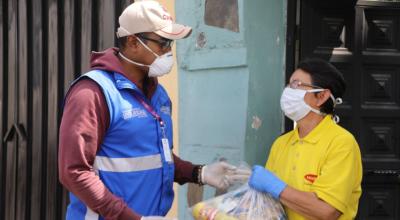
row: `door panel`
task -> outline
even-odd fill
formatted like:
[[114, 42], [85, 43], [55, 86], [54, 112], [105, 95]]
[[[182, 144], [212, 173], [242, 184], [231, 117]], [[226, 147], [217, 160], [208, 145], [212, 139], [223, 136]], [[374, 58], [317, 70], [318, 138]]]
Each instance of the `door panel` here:
[[[61, 185], [58, 180], [57, 152], [58, 148], [58, 130], [62, 108], [63, 98], [71, 82], [82, 73], [89, 69], [90, 50], [98, 50], [100, 46], [109, 47], [114, 46], [116, 18], [125, 6], [133, 1], [127, 0], [113, 2], [106, 0], [91, 1], [87, 0], [78, 1], [70, 0], [61, 1], [53, 0], [9, 0], [0, 2], [0, 165], [0, 219], [11, 220], [42, 220], [64, 219], [68, 199], [66, 191]], [[107, 22], [95, 22], [101, 18], [108, 20]], [[98, 30], [103, 30], [100, 34]]]
[[300, 60], [309, 57], [318, 57], [329, 61], [337, 67], [344, 75], [347, 85], [347, 89], [344, 99], [344, 103], [338, 107], [337, 112], [341, 119], [340, 124], [354, 134], [360, 146], [362, 154], [364, 173], [362, 186], [363, 192], [360, 202], [358, 219], [400, 219], [399, 207], [400, 189], [400, 2], [387, 3], [367, 1], [331, 1], [303, 0], [300, 7]]
[[360, 144], [362, 148], [364, 167], [364, 179], [363, 183], [364, 191], [362, 196], [359, 214], [360, 219], [400, 219], [400, 214], [399, 210], [400, 186], [400, 82], [400, 9], [393, 9], [392, 5], [383, 5], [378, 7], [359, 4], [356, 7], [356, 15], [358, 23], [356, 32], [360, 33], [356, 37], [359, 43], [358, 58], [358, 69], [361, 85], [360, 107], [361, 127]]
[[17, 99], [16, 101], [17, 93], [16, 87], [17, 81], [18, 63], [17, 52], [18, 45], [17, 36], [17, 30], [18, 26], [17, 21], [18, 19], [17, 6], [16, 2], [9, 2], [7, 6], [7, 11], [8, 19], [5, 21], [9, 27], [7, 35], [8, 43], [7, 78], [6, 82], [8, 85], [6, 93], [8, 102], [6, 132], [2, 140], [5, 142], [4, 154], [6, 155], [5, 160], [5, 200], [5, 219], [16, 219], [16, 194], [17, 180], [18, 150], [17, 139], [15, 135], [14, 121], [17, 120]]
[[[5, 82], [5, 74], [3, 73], [6, 66], [7, 60], [5, 59], [0, 59], [0, 117], [0, 177], [5, 177], [5, 161], [6, 155], [5, 157], [4, 151], [5, 145], [3, 141], [3, 135], [5, 134], [6, 124], [6, 113], [3, 109], [6, 104], [7, 97], [6, 96], [7, 92], [7, 87], [2, 86], [6, 84]], [[0, 27], [0, 57], [5, 57], [6, 52], [4, 43], [7, 37], [3, 34], [7, 32], [7, 22], [4, 22], [5, 13], [5, 9], [7, 6], [4, 1], [0, 1], [0, 14], [1, 12], [0, 20], [1, 18]], [[0, 195], [5, 195], [4, 188], [4, 181], [0, 181]], [[0, 208], [0, 217], [4, 216], [4, 209]], [[4, 199], [0, 199], [0, 207], [4, 206]]]
[[28, 154], [26, 132], [25, 128], [28, 122], [28, 51], [28, 35], [24, 34], [20, 34], [28, 30], [27, 9], [27, 0], [22, 0], [18, 2], [18, 14], [17, 12], [18, 20], [17, 26], [18, 36], [18, 46], [16, 58], [17, 72], [14, 73], [17, 78], [16, 83], [14, 87], [17, 94], [15, 98], [17, 101], [16, 105], [17, 107], [15, 114], [17, 114], [16, 120], [14, 121], [15, 137], [17, 141], [16, 148], [17, 152], [16, 159], [17, 172], [16, 179], [16, 194], [15, 192], [16, 202], [15, 206], [16, 208], [15, 219], [26, 219], [27, 197], [28, 171]]

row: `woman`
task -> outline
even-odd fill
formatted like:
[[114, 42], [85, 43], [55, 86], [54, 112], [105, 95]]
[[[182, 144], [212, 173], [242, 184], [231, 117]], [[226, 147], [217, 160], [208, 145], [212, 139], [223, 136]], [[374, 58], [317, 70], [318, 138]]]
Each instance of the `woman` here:
[[249, 181], [250, 186], [257, 190], [269, 193], [282, 202], [290, 220], [311, 219], [351, 219], [355, 218], [361, 193], [362, 165], [359, 147], [353, 135], [337, 124], [338, 117], [333, 115], [337, 104], [341, 104], [341, 98], [345, 90], [345, 82], [341, 73], [332, 65], [325, 61], [318, 59], [309, 59], [300, 63], [297, 70], [292, 74], [289, 84], [284, 90], [281, 97], [281, 107], [285, 115], [297, 123], [295, 129], [279, 137], [273, 144], [265, 169], [260, 166], [255, 166]]

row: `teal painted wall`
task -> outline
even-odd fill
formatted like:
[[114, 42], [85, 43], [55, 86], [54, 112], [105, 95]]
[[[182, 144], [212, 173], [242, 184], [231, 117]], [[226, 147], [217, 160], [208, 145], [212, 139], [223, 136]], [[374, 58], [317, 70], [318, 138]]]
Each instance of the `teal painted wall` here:
[[[248, 163], [255, 164], [265, 164], [271, 144], [281, 134], [283, 122], [283, 118], [280, 107], [280, 97], [284, 84], [285, 57], [286, 9], [286, 1], [278, 0], [251, 0], [244, 3], [245, 15], [244, 19], [245, 31], [245, 37], [247, 52], [247, 59], [249, 75], [248, 95], [248, 99], [246, 123], [246, 134], [244, 148], [245, 158]], [[257, 125], [258, 118], [261, 124]]]
[[[245, 161], [251, 164], [264, 164], [272, 141], [280, 134], [282, 125], [282, 116], [279, 105], [279, 99], [284, 83], [284, 67], [286, 2], [279, 0], [253, 0], [249, 1], [239, 0], [239, 32], [233, 32], [225, 29], [204, 25], [204, 0], [175, 0], [175, 8], [177, 21], [193, 27], [192, 35], [187, 39], [177, 42], [177, 51], [179, 83], [179, 148], [181, 157], [194, 163], [206, 164], [217, 160], [222, 157], [235, 164]], [[179, 189], [179, 219], [191, 219], [187, 210], [187, 187], [182, 185]], [[204, 198], [211, 198], [215, 192], [212, 188], [206, 186]], [[198, 36], [202, 34], [206, 42], [204, 46], [199, 46]], [[253, 123], [258, 118], [261, 123]]]

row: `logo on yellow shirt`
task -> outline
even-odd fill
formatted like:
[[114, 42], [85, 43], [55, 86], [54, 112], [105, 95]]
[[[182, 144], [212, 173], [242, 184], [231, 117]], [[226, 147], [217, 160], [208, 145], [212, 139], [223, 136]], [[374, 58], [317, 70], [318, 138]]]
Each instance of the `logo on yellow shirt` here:
[[318, 176], [319, 175], [311, 174], [306, 174], [304, 177], [306, 180], [312, 183], [314, 183], [314, 182]]

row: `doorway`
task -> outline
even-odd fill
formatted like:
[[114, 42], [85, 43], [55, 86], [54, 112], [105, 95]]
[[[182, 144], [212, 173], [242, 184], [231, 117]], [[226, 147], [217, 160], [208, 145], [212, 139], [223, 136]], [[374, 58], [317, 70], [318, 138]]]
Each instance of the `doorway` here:
[[[287, 65], [286, 79], [290, 76], [299, 60], [309, 57], [317, 57], [329, 61], [343, 73], [347, 84], [347, 90], [343, 99], [344, 103], [338, 107], [337, 113], [340, 117], [340, 125], [347, 128], [356, 138], [361, 148], [364, 172], [362, 185], [363, 191], [358, 212], [357, 219], [400, 219], [400, 83], [400, 2], [340, 0], [330, 1], [306, 0], [288, 0]], [[285, 127], [286, 131], [291, 129], [291, 123], [286, 120]]]

